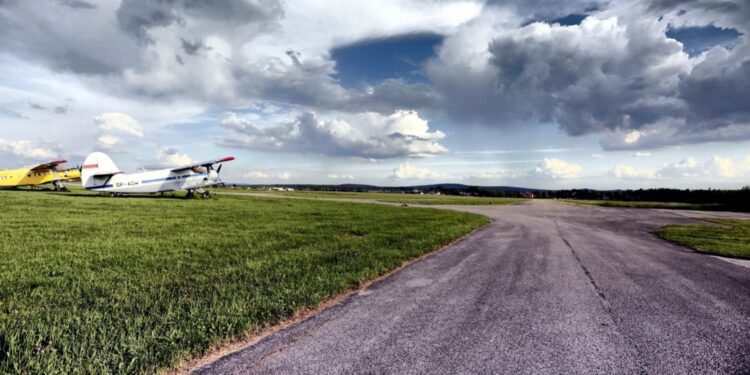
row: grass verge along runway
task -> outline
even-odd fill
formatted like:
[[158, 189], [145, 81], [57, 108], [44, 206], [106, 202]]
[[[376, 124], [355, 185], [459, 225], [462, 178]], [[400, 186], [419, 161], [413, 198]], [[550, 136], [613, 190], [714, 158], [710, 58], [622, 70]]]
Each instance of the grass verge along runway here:
[[316, 306], [319, 302], [399, 266], [404, 261], [430, 251], [488, 222], [486, 217], [474, 214], [437, 210], [302, 200], [287, 200], [224, 196], [211, 200], [188, 200], [168, 198], [116, 198], [37, 192], [0, 192], [0, 207], [4, 208], [0, 239], [0, 373], [140, 373], [170, 367], [215, 345], [280, 321], [303, 308]]
[[708, 218], [704, 220], [718, 225], [669, 225], [661, 228], [656, 232], [660, 237], [689, 247], [699, 252], [731, 257], [750, 259], [750, 220]]

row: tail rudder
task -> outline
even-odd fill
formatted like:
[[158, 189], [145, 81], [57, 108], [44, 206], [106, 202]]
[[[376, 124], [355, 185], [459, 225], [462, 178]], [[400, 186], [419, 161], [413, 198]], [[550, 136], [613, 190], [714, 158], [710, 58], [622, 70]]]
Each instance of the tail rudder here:
[[95, 180], [100, 176], [105, 177], [120, 173], [120, 171], [109, 156], [100, 152], [96, 152], [89, 154], [81, 167], [81, 180], [84, 187], [98, 186], [100, 182]]

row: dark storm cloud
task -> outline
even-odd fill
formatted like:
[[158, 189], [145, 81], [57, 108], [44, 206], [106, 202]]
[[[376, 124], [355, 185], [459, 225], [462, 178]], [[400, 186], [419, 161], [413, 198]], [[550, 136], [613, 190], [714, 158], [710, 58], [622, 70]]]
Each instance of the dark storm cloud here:
[[119, 72], [124, 66], [135, 66], [139, 58], [139, 52], [135, 49], [135, 45], [114, 28], [108, 18], [108, 10], [100, 8], [75, 9], [57, 2], [45, 2], [33, 0], [9, 3], [7, 7], [0, 8], [0, 50], [25, 60], [45, 64], [56, 70], [66, 71], [86, 75], [104, 75]]
[[564, 1], [556, 0], [490, 0], [486, 3], [491, 6], [497, 6], [511, 9], [523, 19], [524, 23], [533, 20], [551, 20], [561, 18], [573, 14], [582, 14], [599, 9], [604, 8], [611, 1], [607, 0], [568, 0]]
[[[674, 84], [662, 80], [681, 74], [688, 60], [676, 58], [681, 50], [678, 43], [654, 34], [654, 29], [647, 24], [623, 24], [620, 19], [591, 19], [578, 26], [564, 27], [538, 23], [511, 30], [499, 30], [489, 42], [489, 57], [484, 67], [473, 71], [438, 60], [430, 63], [428, 73], [445, 98], [445, 106], [453, 118], [503, 126], [520, 123], [555, 122], [570, 135], [578, 135], [620, 128], [638, 128], [663, 116], [671, 114], [679, 109], [679, 102], [668, 97], [673, 94]], [[448, 44], [443, 54], [453, 54], [454, 45]]]
[[422, 83], [409, 83], [399, 79], [387, 79], [370, 88], [370, 90], [361, 94], [350, 94], [344, 102], [337, 105], [339, 109], [343, 109], [354, 112], [361, 111], [374, 111], [382, 113], [389, 113], [399, 109], [413, 109], [431, 111], [439, 107], [440, 103], [437, 93], [431, 85]]
[[60, 0], [60, 3], [65, 6], [75, 9], [97, 9], [96, 5], [80, 0]]
[[750, 2], [743, 0], [651, 0], [645, 3], [648, 4], [649, 10], [655, 14], [661, 15], [671, 13], [673, 16], [672, 21], [677, 22], [683, 22], [689, 24], [700, 24], [704, 25], [715, 24], [725, 28], [729, 27], [739, 29], [744, 32], [750, 31]]
[[182, 48], [186, 54], [191, 55], [198, 55], [201, 49], [208, 49], [200, 40], [192, 42], [187, 40], [183, 38], [180, 38], [182, 46]]
[[164, 0], [150, 1], [124, 0], [117, 11], [117, 20], [119, 25], [124, 31], [133, 35], [142, 43], [153, 43], [153, 40], [148, 32], [149, 29], [158, 26], [166, 26], [176, 22], [183, 22], [176, 7], [176, 2]]
[[[607, 134], [601, 145], [606, 148], [651, 148], [677, 144], [750, 139], [750, 109], [745, 98], [750, 97], [750, 51], [745, 37], [730, 51], [717, 44], [703, 58], [691, 60], [680, 43], [664, 35], [672, 18], [660, 18], [669, 7], [665, 3], [657, 13], [650, 7], [621, 5], [595, 13], [579, 25], [564, 27], [535, 23], [520, 27], [498, 27], [488, 40], [488, 58], [484, 61], [472, 51], [467, 52], [463, 45], [474, 36], [487, 35], [486, 28], [467, 28], [448, 38], [439, 51], [439, 57], [428, 62], [427, 71], [441, 106], [454, 121], [504, 127], [542, 122], [557, 123], [565, 133], [574, 136], [593, 133]], [[725, 24], [738, 18], [718, 13], [712, 18], [689, 7], [694, 5], [716, 12], [719, 7], [696, 1], [684, 3], [681, 17], [692, 17], [682, 22], [689, 26], [700, 26], [712, 19], [723, 19]], [[724, 10], [744, 11], [745, 3], [731, 2], [722, 6]], [[638, 140], [625, 142], [625, 137], [633, 131], [640, 131]]]
[[124, 0], [117, 12], [117, 18], [119, 26], [128, 33], [133, 35], [142, 43], [153, 43], [154, 41], [149, 33], [150, 28], [167, 26], [176, 23], [186, 27], [186, 17], [215, 21], [220, 24], [252, 23], [272, 19], [276, 19], [282, 15], [281, 5], [275, 0], [257, 0], [253, 1], [237, 0]]
[[[118, 4], [85, 2], [80, 0], [0, 2], [0, 50], [18, 60], [44, 64], [53, 69], [96, 78], [87, 82], [105, 82], [103, 90], [138, 99], [172, 100], [185, 97], [221, 107], [246, 105], [254, 100], [266, 100], [310, 109], [388, 114], [398, 109], [412, 109], [453, 119], [456, 124], [508, 127], [546, 122], [555, 123], [568, 135], [602, 133], [604, 148], [637, 148], [715, 140], [750, 139], [750, 108], [745, 101], [750, 95], [750, 49], [744, 33], [730, 51], [718, 45], [691, 59], [679, 42], [664, 35], [669, 28], [713, 26], [748, 32], [750, 21], [750, 1], [666, 0], [635, 2], [534, 0], [530, 1], [490, 1], [482, 15], [450, 31], [437, 45], [436, 55], [424, 63], [425, 79], [416, 84], [399, 79], [382, 79], [363, 90], [346, 88], [338, 79], [336, 62], [328, 51], [302, 51], [284, 45], [276, 57], [245, 50], [249, 41], [278, 27], [284, 12], [278, 0], [247, 0], [125, 0]], [[588, 14], [588, 18], [567, 25], [550, 25], [550, 21], [573, 14]], [[45, 103], [48, 110], [63, 114], [71, 108]], [[625, 142], [623, 137], [636, 130], [643, 133], [637, 141]]]

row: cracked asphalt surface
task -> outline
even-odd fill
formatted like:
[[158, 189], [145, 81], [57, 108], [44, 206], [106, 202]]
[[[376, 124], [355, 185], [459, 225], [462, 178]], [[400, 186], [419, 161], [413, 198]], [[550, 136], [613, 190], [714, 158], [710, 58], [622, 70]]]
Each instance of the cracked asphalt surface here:
[[391, 275], [313, 317], [267, 337], [257, 343], [196, 370], [197, 374], [334, 374], [339, 373], [458, 374], [503, 373], [648, 374], [750, 374], [750, 268], [743, 261], [731, 263], [717, 257], [700, 254], [657, 238], [650, 231], [668, 223], [696, 223], [691, 217], [750, 217], [742, 214], [572, 206], [546, 201], [534, 201], [510, 206], [443, 207], [491, 215], [494, 222], [470, 236]]

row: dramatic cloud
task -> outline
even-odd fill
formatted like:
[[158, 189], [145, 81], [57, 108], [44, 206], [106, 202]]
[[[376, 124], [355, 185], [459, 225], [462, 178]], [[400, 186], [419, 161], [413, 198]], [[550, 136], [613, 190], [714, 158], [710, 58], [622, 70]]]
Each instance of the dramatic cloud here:
[[[605, 133], [602, 145], [605, 149], [633, 149], [663, 147], [667, 145], [750, 139], [750, 109], [742, 98], [750, 96], [750, 47], [745, 38], [731, 51], [719, 45], [694, 59], [686, 54], [681, 43], [665, 36], [670, 24], [667, 18], [660, 18], [667, 6], [656, 12], [646, 4], [617, 4], [588, 16], [578, 25], [562, 25], [539, 22], [522, 25], [513, 22], [518, 19], [500, 10], [487, 11], [446, 38], [438, 53], [427, 65], [427, 73], [434, 85], [440, 104], [455, 121], [510, 127], [518, 124], [546, 122], [556, 123], [569, 135]], [[712, 22], [705, 12], [695, 21], [707, 25]], [[738, 1], [727, 8], [749, 8]], [[670, 12], [679, 13], [683, 7], [674, 6]], [[686, 2], [684, 8], [688, 8], [701, 2]], [[727, 17], [713, 11], [715, 17]]]
[[539, 165], [529, 172], [530, 175], [544, 178], [555, 179], [573, 178], [578, 177], [583, 170], [582, 166], [562, 160], [554, 158], [545, 158]]
[[606, 0], [568, 0], [564, 1], [552, 0], [492, 0], [487, 2], [490, 5], [497, 5], [511, 9], [524, 21], [533, 21], [544, 20], [549, 21], [564, 17], [573, 14], [586, 14], [593, 10], [599, 9], [606, 6], [610, 1]]
[[250, 1], [240, 0], [216, 1], [190, 0], [158, 1], [124, 0], [117, 11], [117, 17], [118, 25], [126, 32], [133, 35], [142, 43], [154, 44], [155, 40], [149, 30], [156, 28], [162, 28], [175, 24], [182, 26], [192, 23], [202, 26], [203, 22], [222, 24], [226, 27], [241, 26], [248, 24], [261, 24], [256, 27], [268, 27], [265, 23], [274, 22], [282, 13], [281, 6], [277, 0], [254, 0]]
[[[557, 122], [568, 134], [577, 135], [612, 129], [635, 129], [679, 110], [680, 105], [674, 97], [678, 75], [689, 71], [690, 64], [679, 43], [664, 36], [665, 25], [651, 19], [642, 20], [603, 14], [586, 17], [580, 25], [564, 26], [539, 22], [520, 27], [496, 26], [496, 20], [478, 20], [476, 24], [448, 38], [439, 53], [439, 59], [430, 62], [428, 73], [446, 98], [446, 103], [454, 118], [467, 118], [484, 123], [512, 124], [519, 121], [534, 122]], [[474, 50], [465, 46], [463, 41], [470, 38], [484, 38], [490, 48]]]
[[221, 126], [237, 133], [234, 137], [224, 137], [219, 140], [220, 145], [258, 150], [313, 153], [334, 156], [346, 156], [378, 159], [411, 156], [422, 156], [440, 154], [448, 151], [438, 142], [446, 135], [439, 131], [430, 131], [428, 123], [415, 112], [407, 111], [398, 111], [387, 117], [376, 113], [367, 113], [349, 116], [348, 120], [338, 119], [327, 121], [321, 120], [312, 112], [303, 113], [290, 123], [262, 127], [254, 124], [249, 120], [230, 114], [222, 121]]
[[478, 14], [482, 5], [475, 1], [384, 0], [377, 3], [344, 1], [329, 2], [324, 5], [302, 1], [252, 0], [206, 1], [187, 0], [153, 1], [126, 0], [94, 6], [82, 1], [46, 2], [31, 0], [0, 4], [0, 48], [44, 64], [55, 70], [72, 72], [107, 91], [148, 100], [192, 99], [221, 106], [246, 106], [257, 100], [271, 100], [320, 108], [346, 108], [357, 111], [391, 110], [426, 103], [420, 95], [399, 104], [380, 93], [394, 92], [398, 84], [382, 83], [372, 96], [345, 90], [335, 78], [335, 63], [330, 56], [330, 49], [366, 39], [419, 32], [447, 32]]
[[[252, 150], [261, 157], [275, 151], [274, 162], [262, 172], [273, 178], [282, 170], [308, 178], [308, 172], [282, 165], [305, 154], [315, 164], [337, 156], [337, 171], [357, 171], [356, 164], [377, 160], [383, 166], [357, 172], [357, 179], [384, 178], [391, 170], [413, 158], [440, 155], [445, 167], [427, 172], [404, 169], [402, 175], [440, 175], [440, 179], [486, 182], [512, 178], [532, 185], [538, 178], [553, 186], [598, 185], [596, 180], [550, 181], [579, 176], [590, 161], [600, 172], [605, 160], [611, 163], [604, 176], [616, 181], [650, 178], [669, 182], [684, 174], [702, 181], [735, 181], [745, 173], [738, 156], [750, 136], [750, 46], [750, 2], [742, 0], [577, 0], [561, 2], [552, 0], [400, 0], [364, 1], [244, 0], [0, 1], [0, 118], [5, 125], [4, 139], [56, 139], [66, 147], [64, 155], [81, 155], [93, 149], [153, 156], [163, 164], [186, 160], [188, 156], [159, 146], [179, 142], [181, 148], [226, 146]], [[437, 36], [396, 58], [409, 62], [403, 72], [383, 64], [343, 59], [337, 51], [371, 52], [360, 46], [385, 45], [413, 34]], [[506, 154], [558, 149], [577, 146], [562, 159], [546, 159], [530, 172], [539, 159], [527, 160], [516, 170], [459, 170], [458, 165], [505, 163]], [[626, 156], [645, 156], [659, 147], [658, 159], [677, 160], [690, 154], [690, 143], [732, 158], [658, 165], [647, 168]], [[320, 168], [316, 183], [348, 179], [330, 168]], [[684, 36], [720, 30], [725, 39], [692, 41]], [[354, 84], [351, 77], [377, 70], [394, 70]], [[602, 150], [628, 150], [603, 156], [589, 140], [598, 138]], [[20, 160], [5, 143], [3, 152], [15, 163]], [[735, 142], [727, 152], [712, 143]], [[510, 144], [529, 135], [528, 146]], [[30, 148], [47, 149], [41, 142]], [[464, 152], [448, 153], [447, 146]]]

